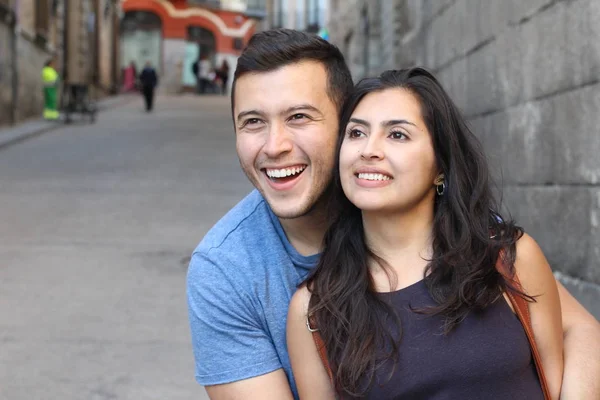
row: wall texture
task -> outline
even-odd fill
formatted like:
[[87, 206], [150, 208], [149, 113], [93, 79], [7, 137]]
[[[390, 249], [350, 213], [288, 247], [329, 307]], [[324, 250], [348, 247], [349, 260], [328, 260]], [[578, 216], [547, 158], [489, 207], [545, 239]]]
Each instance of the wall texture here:
[[7, 24], [3, 22], [0, 22], [0, 54], [2, 55], [0, 58], [0, 126], [11, 122], [12, 118], [11, 114], [13, 105], [12, 98], [12, 82], [13, 76], [11, 43], [12, 37], [11, 27]]
[[[484, 144], [496, 178], [503, 189], [505, 205], [518, 222], [539, 242], [557, 276], [590, 311], [600, 318], [600, 26], [600, 2], [596, 0], [352, 0], [341, 4], [332, 14], [330, 39], [345, 52], [356, 78], [403, 66], [423, 65], [435, 73], [455, 100]], [[369, 20], [367, 27], [360, 20]]]

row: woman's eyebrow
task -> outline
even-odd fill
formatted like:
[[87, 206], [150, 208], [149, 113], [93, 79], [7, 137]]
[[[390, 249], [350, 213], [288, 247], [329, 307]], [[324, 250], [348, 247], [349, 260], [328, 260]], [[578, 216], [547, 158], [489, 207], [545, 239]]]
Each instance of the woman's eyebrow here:
[[415, 124], [407, 120], [403, 119], [400, 119], [396, 120], [390, 120], [382, 122], [381, 125], [384, 127], [390, 127], [390, 126], [406, 124], [411, 125], [415, 127], [417, 127]]
[[[391, 120], [383, 121], [381, 124], [382, 127], [390, 127], [390, 126], [406, 124], [411, 125], [415, 127], [417, 127], [415, 124], [407, 120], [403, 119], [393, 119], [395, 120]], [[358, 118], [350, 118], [349, 122], [351, 122], [363, 125], [367, 127], [370, 127], [371, 125], [368, 121]]]

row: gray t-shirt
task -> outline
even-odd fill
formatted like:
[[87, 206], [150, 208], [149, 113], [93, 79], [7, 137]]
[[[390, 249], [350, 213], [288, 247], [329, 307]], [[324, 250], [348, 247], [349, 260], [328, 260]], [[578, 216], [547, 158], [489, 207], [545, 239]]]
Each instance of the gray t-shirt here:
[[318, 255], [303, 257], [289, 243], [279, 222], [259, 192], [255, 190], [239, 203], [208, 232], [194, 252], [188, 269], [187, 284], [189, 315], [196, 369], [196, 380], [203, 385], [223, 384], [258, 376], [283, 368], [287, 374], [295, 398], [297, 394], [287, 351], [285, 329], [289, 302], [299, 283], [303, 281], [318, 259]]

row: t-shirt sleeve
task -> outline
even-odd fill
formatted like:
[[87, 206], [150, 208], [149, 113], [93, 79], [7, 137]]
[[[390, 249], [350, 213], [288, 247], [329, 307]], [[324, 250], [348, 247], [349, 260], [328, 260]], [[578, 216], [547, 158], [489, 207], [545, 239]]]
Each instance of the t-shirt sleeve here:
[[218, 250], [212, 249], [208, 252], [198, 251], [193, 254], [187, 274], [187, 291], [189, 318], [195, 363], [195, 377], [199, 384], [212, 385], [233, 382], [269, 373], [282, 367], [271, 337], [265, 329], [260, 316], [257, 312], [257, 299], [252, 299], [249, 294], [250, 282], [241, 274], [245, 267], [228, 263]]

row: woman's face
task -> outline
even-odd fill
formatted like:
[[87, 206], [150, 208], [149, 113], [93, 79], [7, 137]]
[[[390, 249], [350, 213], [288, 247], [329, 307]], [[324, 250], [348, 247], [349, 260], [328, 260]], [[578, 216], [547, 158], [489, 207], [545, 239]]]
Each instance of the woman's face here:
[[340, 174], [343, 190], [350, 201], [361, 210], [367, 211], [407, 212], [427, 203], [433, 203], [435, 195], [434, 181], [438, 173], [431, 136], [422, 118], [419, 99], [408, 90], [399, 88], [370, 93], [363, 98], [355, 109], [347, 126], [340, 152]]

